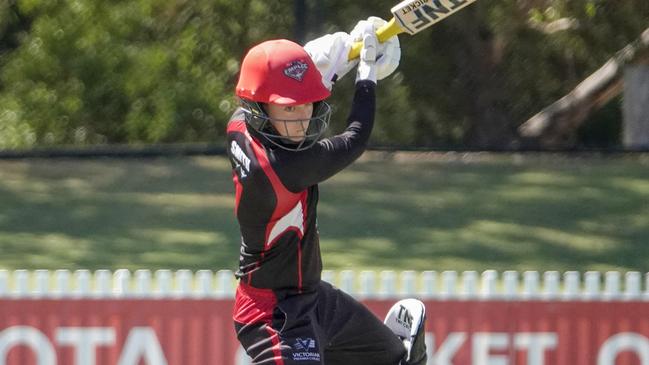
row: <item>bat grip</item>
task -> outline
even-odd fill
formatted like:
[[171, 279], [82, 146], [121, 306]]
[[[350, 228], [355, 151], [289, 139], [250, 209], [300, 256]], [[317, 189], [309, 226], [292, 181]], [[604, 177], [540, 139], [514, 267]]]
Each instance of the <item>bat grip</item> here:
[[[386, 41], [394, 36], [404, 32], [402, 28], [398, 24], [395, 18], [392, 18], [391, 20], [381, 27], [376, 32], [378, 40], [382, 43]], [[352, 60], [359, 57], [362, 49], [362, 42], [355, 42], [352, 46], [347, 59]]]

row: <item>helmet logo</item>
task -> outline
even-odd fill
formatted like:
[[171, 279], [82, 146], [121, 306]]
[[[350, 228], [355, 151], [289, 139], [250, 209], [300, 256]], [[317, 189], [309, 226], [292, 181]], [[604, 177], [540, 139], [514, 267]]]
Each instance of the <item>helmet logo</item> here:
[[305, 74], [309, 67], [307, 63], [298, 60], [290, 63], [284, 70], [284, 74], [289, 77], [293, 79], [301, 82]]

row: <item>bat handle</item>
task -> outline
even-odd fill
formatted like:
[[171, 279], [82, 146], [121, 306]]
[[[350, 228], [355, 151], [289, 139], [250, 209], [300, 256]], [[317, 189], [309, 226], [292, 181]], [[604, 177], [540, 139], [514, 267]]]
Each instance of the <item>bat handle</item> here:
[[[395, 18], [393, 18], [380, 28], [376, 32], [378, 40], [382, 43], [394, 36], [404, 32], [397, 22]], [[348, 59], [351, 60], [359, 57], [362, 49], [362, 42], [356, 42], [352, 47], [348, 56]]]

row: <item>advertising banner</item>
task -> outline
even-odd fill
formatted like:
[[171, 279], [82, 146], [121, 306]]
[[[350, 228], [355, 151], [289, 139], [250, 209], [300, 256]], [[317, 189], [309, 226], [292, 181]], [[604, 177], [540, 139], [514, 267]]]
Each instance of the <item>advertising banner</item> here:
[[[249, 363], [235, 338], [231, 317], [233, 300], [152, 299], [137, 300], [123, 299], [63, 299], [59, 300], [3, 299], [0, 303], [0, 365], [245, 365]], [[649, 302], [563, 301], [499, 301], [427, 300], [426, 304], [428, 316], [427, 329], [429, 364], [440, 365], [649, 365]], [[394, 300], [365, 300], [365, 304], [381, 319], [388, 311]]]

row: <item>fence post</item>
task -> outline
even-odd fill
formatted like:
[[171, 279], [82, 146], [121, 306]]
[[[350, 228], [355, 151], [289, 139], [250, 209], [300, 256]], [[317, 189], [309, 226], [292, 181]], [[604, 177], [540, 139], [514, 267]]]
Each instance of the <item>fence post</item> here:
[[183, 270], [179, 270], [175, 272], [176, 291], [175, 294], [176, 297], [189, 297], [192, 295], [193, 279], [193, 275], [191, 271], [184, 269]]
[[120, 297], [126, 297], [130, 294], [130, 290], [129, 286], [131, 277], [130, 271], [125, 269], [119, 269], [113, 274], [114, 286], [114, 290], [113, 292], [115, 296]]
[[503, 273], [504, 297], [505, 299], [510, 300], [516, 299], [518, 290], [518, 272], [514, 271], [506, 271]]
[[564, 289], [563, 298], [567, 300], [576, 299], [579, 295], [579, 289], [580, 285], [579, 278], [579, 273], [575, 271], [569, 271], [564, 273]]
[[233, 279], [233, 272], [230, 270], [219, 270], [217, 273], [217, 279], [218, 283], [217, 296], [219, 298], [225, 298], [232, 297], [234, 292]]
[[424, 271], [421, 275], [422, 289], [421, 293], [423, 298], [427, 299], [436, 297], [437, 291], [437, 271]]
[[374, 271], [369, 271], [365, 270], [360, 273], [360, 286], [359, 297], [364, 298], [369, 298], [374, 297], [376, 293], [375, 288], [375, 281], [376, 275]]
[[75, 297], [86, 297], [91, 296], [91, 274], [89, 270], [76, 270], [74, 273], [76, 284]]
[[498, 273], [494, 270], [487, 270], [482, 273], [482, 290], [481, 295], [483, 299], [492, 299], [496, 297], [496, 282], [498, 277]]
[[478, 294], [478, 273], [475, 271], [464, 271], [462, 274], [462, 290], [460, 296], [465, 299], [470, 299], [475, 298]]
[[152, 296], [151, 279], [152, 275], [150, 270], [140, 269], [135, 271], [135, 296], [137, 297], [144, 298]]
[[540, 279], [538, 271], [525, 271], [523, 274], [523, 288], [522, 297], [525, 299], [534, 299], [540, 297], [539, 282]]
[[321, 274], [321, 280], [322, 280], [333, 285], [337, 285], [335, 281], [335, 275], [334, 271], [330, 270], [323, 270]]
[[590, 300], [597, 299], [600, 294], [600, 287], [601, 277], [600, 272], [594, 271], [587, 271], [584, 276], [584, 292], [581, 297], [586, 300]]
[[54, 289], [52, 293], [54, 297], [58, 298], [63, 297], [69, 297], [72, 292], [70, 282], [71, 275], [69, 270], [60, 269], [55, 271], [55, 285]]
[[457, 278], [458, 276], [456, 271], [443, 271], [442, 274], [442, 287], [440, 293], [441, 297], [446, 298], [452, 298], [456, 296], [457, 286]]
[[416, 274], [413, 270], [409, 270], [401, 272], [401, 292], [400, 290], [401, 295], [407, 297], [411, 297], [415, 295], [417, 291], [416, 288]]
[[380, 272], [380, 287], [379, 296], [382, 298], [393, 296], [396, 292], [396, 273], [393, 271], [388, 270]]
[[157, 270], [154, 274], [156, 282], [157, 290], [156, 295], [165, 298], [171, 296], [173, 290], [172, 275], [171, 270], [162, 269], [164, 270]]
[[8, 297], [10, 293], [9, 290], [9, 274], [7, 270], [0, 270], [0, 298], [4, 297]]
[[45, 297], [49, 295], [49, 286], [50, 274], [49, 270], [36, 270], [34, 273], [35, 282], [35, 286], [32, 292], [32, 297], [38, 298]]
[[544, 285], [543, 295], [544, 299], [549, 300], [553, 300], [559, 297], [560, 275], [558, 271], [549, 271], [544, 273], [543, 280], [543, 287]]
[[29, 293], [29, 272], [26, 270], [14, 270], [15, 293], [20, 297], [26, 297]]
[[641, 277], [640, 272], [627, 272], [625, 275], [625, 299], [630, 300], [640, 299], [641, 295]]
[[341, 284], [340, 286], [342, 290], [346, 292], [351, 294], [355, 294], [355, 287], [354, 283], [355, 279], [355, 272], [351, 270], [343, 270], [340, 275], [341, 280]]
[[621, 277], [619, 271], [609, 271], [605, 273], [605, 282], [604, 295], [604, 299], [609, 300], [616, 299], [620, 297], [620, 283]]
[[95, 273], [95, 295], [100, 298], [107, 298], [111, 296], [113, 287], [112, 286], [111, 274], [109, 270], [96, 270]]
[[213, 296], [214, 292], [213, 287], [213, 272], [210, 270], [201, 270], [196, 273], [197, 279], [197, 289], [194, 295], [198, 298], [205, 298]]

